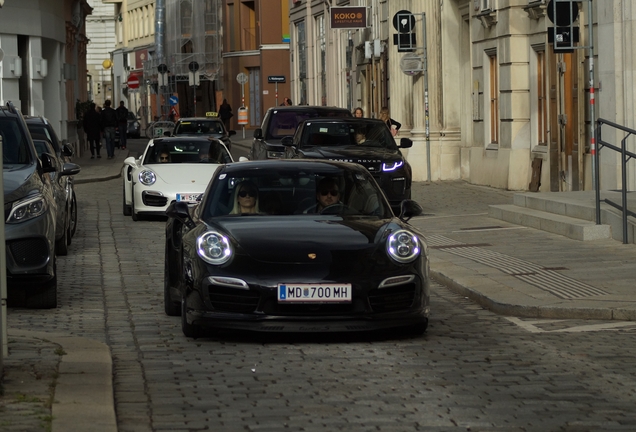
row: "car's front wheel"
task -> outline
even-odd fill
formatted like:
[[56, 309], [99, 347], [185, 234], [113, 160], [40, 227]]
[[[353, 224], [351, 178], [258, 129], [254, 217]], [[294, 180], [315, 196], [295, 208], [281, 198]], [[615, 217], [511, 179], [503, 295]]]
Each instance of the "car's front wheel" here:
[[164, 310], [167, 316], [179, 316], [181, 313], [181, 307], [179, 303], [172, 300], [170, 293], [171, 286], [170, 286], [169, 263], [168, 249], [166, 245], [165, 257], [164, 262]]
[[69, 209], [67, 209], [67, 213], [65, 223], [65, 227], [64, 231], [62, 235], [59, 239], [55, 241], [55, 246], [56, 254], [60, 256], [66, 256], [68, 253], [68, 237], [67, 232], [70, 225], [69, 218]]
[[135, 198], [134, 187], [131, 187], [131, 216], [133, 221], [137, 221], [139, 220], [139, 216], [135, 210]]
[[130, 216], [132, 212], [131, 206], [126, 204], [125, 189], [125, 184], [124, 182], [122, 190], [123, 202], [123, 215], [126, 216]]
[[70, 208], [70, 217], [69, 226], [67, 232], [67, 240], [68, 244], [71, 244], [72, 237], [74, 236], [77, 228], [78, 215], [77, 208], [77, 202], [75, 193], [73, 190]]
[[201, 333], [200, 327], [187, 322], [187, 316], [186, 293], [182, 298], [181, 305], [181, 321], [182, 331], [185, 336], [189, 338], [193, 338], [195, 339], [199, 337]]

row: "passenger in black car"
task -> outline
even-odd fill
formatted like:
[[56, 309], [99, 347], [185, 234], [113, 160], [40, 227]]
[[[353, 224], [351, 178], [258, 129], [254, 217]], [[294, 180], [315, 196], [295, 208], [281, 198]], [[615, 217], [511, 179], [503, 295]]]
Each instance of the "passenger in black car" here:
[[258, 188], [254, 184], [248, 181], [243, 181], [236, 186], [235, 190], [234, 201], [233, 199], [234, 205], [230, 213], [231, 214], [259, 213]]

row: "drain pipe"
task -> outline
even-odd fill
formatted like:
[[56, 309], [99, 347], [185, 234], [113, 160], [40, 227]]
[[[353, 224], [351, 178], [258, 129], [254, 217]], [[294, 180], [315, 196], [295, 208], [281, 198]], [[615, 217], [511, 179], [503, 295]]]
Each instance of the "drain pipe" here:
[[[166, 0], [156, 0], [155, 5], [155, 57], [157, 61], [156, 65], [163, 64], [165, 63], [165, 53], [164, 48], [165, 32]], [[157, 89], [157, 116], [161, 118], [162, 105], [161, 102], [162, 95], [161, 94], [161, 89], [158, 82]]]

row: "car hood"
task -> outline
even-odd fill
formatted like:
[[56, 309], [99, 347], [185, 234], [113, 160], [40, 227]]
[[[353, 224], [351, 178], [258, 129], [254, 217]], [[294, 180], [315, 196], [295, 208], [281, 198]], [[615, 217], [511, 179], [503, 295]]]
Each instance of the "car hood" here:
[[14, 168], [7, 168], [3, 169], [3, 180], [4, 198], [5, 204], [22, 198], [32, 192], [40, 189], [35, 165], [25, 165]]
[[364, 161], [385, 161], [393, 159], [401, 159], [402, 157], [399, 151], [382, 148], [363, 147], [353, 146], [347, 146], [345, 147], [311, 147], [301, 150], [301, 154], [306, 158], [326, 159], [331, 160], [355, 162]]
[[203, 163], [180, 163], [175, 164], [155, 164], [143, 167], [149, 169], [156, 173], [157, 179], [167, 184], [197, 185], [204, 188], [208, 185], [219, 164]]
[[388, 220], [380, 220], [373, 218], [344, 219], [331, 216], [318, 216], [314, 217], [304, 215], [296, 217], [287, 217], [283, 220], [266, 216], [249, 216], [221, 218], [214, 223], [221, 230], [229, 234], [237, 246], [237, 252], [248, 255], [254, 260], [279, 264], [286, 263], [320, 263], [329, 264], [335, 261], [360, 259], [371, 256], [384, 242]]

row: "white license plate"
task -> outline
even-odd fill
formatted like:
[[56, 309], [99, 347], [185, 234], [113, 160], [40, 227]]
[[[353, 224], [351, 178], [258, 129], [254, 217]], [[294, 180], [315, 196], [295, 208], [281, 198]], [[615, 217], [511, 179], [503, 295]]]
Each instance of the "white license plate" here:
[[177, 194], [176, 197], [177, 202], [181, 202], [196, 203], [200, 201], [202, 196], [202, 194], [198, 193], [189, 193], [191, 194], [185, 193], [187, 194]]
[[343, 302], [351, 302], [352, 298], [352, 289], [351, 284], [278, 284], [278, 301], [282, 303], [320, 303]]

